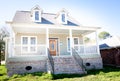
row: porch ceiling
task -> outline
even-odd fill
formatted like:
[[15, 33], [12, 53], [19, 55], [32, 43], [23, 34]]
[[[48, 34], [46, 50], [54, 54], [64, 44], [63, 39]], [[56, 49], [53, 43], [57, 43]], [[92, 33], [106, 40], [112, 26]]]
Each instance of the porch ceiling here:
[[91, 30], [73, 30], [72, 34], [73, 33], [74, 34], [78, 34], [85, 35], [95, 32]]
[[[69, 34], [69, 30], [63, 29], [50, 29], [49, 32], [51, 34]], [[76, 34], [79, 35], [77, 34], [85, 35], [89, 34], [95, 31], [89, 30], [72, 30], [72, 34]]]
[[[46, 29], [44, 28], [35, 28], [37, 27], [33, 28], [35, 27], [30, 28], [22, 27], [18, 28], [20, 27], [13, 27], [14, 32], [16, 33], [20, 32], [18, 33], [40, 33], [45, 34], [46, 33]], [[54, 29], [50, 28], [49, 31], [50, 34], [69, 34], [69, 29]], [[95, 31], [91, 30], [79, 30], [75, 29], [77, 30], [72, 30], [72, 34], [77, 34], [86, 35], [91, 33]]]
[[37, 27], [33, 28], [28, 28], [24, 27], [18, 28], [19, 27], [14, 27], [13, 29], [15, 33], [19, 32], [20, 33], [44, 33], [42, 34], [46, 33], [46, 32], [45, 28], [35, 28]]

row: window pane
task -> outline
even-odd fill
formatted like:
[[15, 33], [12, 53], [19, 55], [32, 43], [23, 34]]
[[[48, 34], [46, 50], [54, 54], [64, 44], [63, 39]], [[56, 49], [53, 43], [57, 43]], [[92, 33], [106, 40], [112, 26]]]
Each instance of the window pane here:
[[74, 38], [74, 44], [78, 45], [78, 38]]
[[68, 38], [68, 51], [70, 51], [70, 38]]
[[22, 52], [28, 52], [28, 47], [22, 47]]
[[27, 43], [28, 45], [28, 37], [23, 37], [22, 42], [22, 44], [26, 45]]
[[51, 43], [50, 41], [50, 50], [54, 50], [55, 48], [53, 40]]
[[39, 20], [39, 11], [35, 11], [35, 20]]
[[33, 52], [37, 51], [36, 50], [36, 47], [30, 47], [30, 51]]
[[35, 37], [31, 37], [31, 45], [35, 45], [36, 43], [36, 38]]
[[65, 22], [65, 14], [62, 14], [62, 22]]

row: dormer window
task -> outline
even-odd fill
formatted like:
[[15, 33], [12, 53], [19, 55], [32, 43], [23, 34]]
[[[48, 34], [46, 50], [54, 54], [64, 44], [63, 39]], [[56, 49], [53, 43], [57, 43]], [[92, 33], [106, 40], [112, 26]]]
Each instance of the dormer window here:
[[62, 22], [65, 22], [65, 14], [60, 15], [62, 16]]
[[33, 22], [41, 22], [42, 9], [37, 5], [38, 6], [33, 7], [31, 11], [32, 15], [31, 13], [32, 17]]
[[67, 24], [67, 16], [65, 12], [63, 13], [61, 13], [61, 23], [63, 24]]
[[67, 24], [67, 20], [68, 12], [64, 9], [63, 9], [58, 13], [56, 18], [59, 23], [62, 24]]
[[35, 11], [35, 21], [39, 21], [39, 11]]

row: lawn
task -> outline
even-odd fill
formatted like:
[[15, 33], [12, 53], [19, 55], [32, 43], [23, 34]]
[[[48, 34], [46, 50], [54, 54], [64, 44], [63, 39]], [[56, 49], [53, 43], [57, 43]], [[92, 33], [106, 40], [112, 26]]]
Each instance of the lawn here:
[[4, 65], [1, 65], [0, 68], [0, 81], [120, 81], [120, 68], [110, 67], [104, 67], [104, 69], [100, 70], [91, 70], [87, 72], [89, 73], [85, 75], [71, 74], [72, 75], [64, 74], [55, 75], [44, 73], [34, 73], [30, 74], [18, 75], [16, 74], [9, 78], [6, 74], [6, 69]]

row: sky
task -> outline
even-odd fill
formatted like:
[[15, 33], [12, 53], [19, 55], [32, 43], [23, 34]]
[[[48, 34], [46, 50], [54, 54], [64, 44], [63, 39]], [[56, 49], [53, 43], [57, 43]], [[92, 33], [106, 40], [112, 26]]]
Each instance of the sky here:
[[62, 8], [64, 8], [68, 11], [70, 16], [71, 16], [75, 19], [80, 22], [81, 25], [86, 26], [101, 27], [101, 31], [106, 31], [110, 33], [111, 35], [115, 35], [120, 36], [120, 4], [120, 0], [1, 0], [0, 3], [0, 25], [1, 27], [4, 26], [6, 21], [12, 21], [12, 19], [14, 16], [16, 11], [19, 10], [23, 10], [27, 11], [32, 10], [30, 9], [36, 5], [39, 5], [43, 10], [43, 12], [48, 13], [55, 13], [59, 12]]

